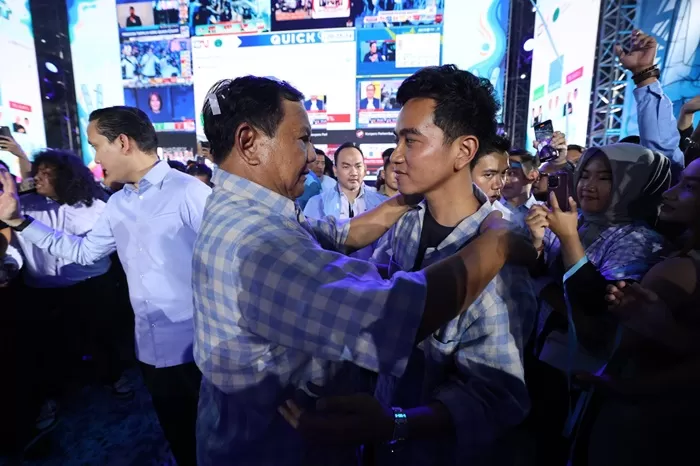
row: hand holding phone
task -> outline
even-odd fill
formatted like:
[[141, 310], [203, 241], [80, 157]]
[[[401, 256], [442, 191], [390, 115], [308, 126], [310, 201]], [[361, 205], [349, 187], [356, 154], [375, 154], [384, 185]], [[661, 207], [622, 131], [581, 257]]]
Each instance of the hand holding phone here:
[[547, 120], [540, 123], [536, 123], [533, 127], [535, 132], [536, 146], [537, 152], [541, 162], [544, 163], [558, 158], [560, 154], [558, 150], [551, 145], [554, 134], [554, 128], [551, 120]]
[[563, 242], [572, 238], [578, 238], [578, 212], [576, 203], [571, 196], [561, 204], [559, 201], [555, 192], [551, 191], [550, 196], [549, 205], [550, 209], [547, 215], [547, 219], [550, 230]]
[[569, 173], [563, 171], [548, 175], [548, 189], [549, 197], [548, 206], [552, 209], [551, 200], [553, 195], [557, 202], [558, 206], [562, 211], [567, 212], [569, 208], [569, 204], [568, 200], [571, 195], [571, 185]]

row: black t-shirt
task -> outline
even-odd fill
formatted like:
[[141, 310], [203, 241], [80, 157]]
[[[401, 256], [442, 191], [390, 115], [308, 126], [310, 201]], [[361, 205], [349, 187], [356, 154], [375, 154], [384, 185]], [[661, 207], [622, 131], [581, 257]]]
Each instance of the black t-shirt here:
[[427, 208], [426, 207], [422, 228], [418, 252], [414, 263], [413, 270], [414, 271], [420, 270], [427, 248], [437, 248], [452, 232], [457, 227], [449, 227], [441, 225], [436, 221]]

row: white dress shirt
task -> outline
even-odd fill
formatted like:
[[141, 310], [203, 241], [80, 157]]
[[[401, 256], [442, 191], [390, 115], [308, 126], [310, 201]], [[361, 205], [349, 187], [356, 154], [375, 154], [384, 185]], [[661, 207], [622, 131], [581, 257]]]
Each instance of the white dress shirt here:
[[[28, 286], [36, 288], [57, 288], [70, 286], [91, 278], [102, 275], [109, 270], [111, 263], [109, 257], [105, 257], [89, 265], [81, 265], [69, 260], [52, 255], [49, 250], [39, 248], [18, 234], [13, 236], [24, 256], [24, 274], [25, 282]], [[28, 215], [54, 229], [78, 236], [85, 236], [92, 228], [105, 209], [106, 203], [96, 199], [91, 206], [87, 207], [82, 203], [71, 206], [64, 204], [60, 204], [46, 197], [34, 193], [21, 196], [22, 214]]]

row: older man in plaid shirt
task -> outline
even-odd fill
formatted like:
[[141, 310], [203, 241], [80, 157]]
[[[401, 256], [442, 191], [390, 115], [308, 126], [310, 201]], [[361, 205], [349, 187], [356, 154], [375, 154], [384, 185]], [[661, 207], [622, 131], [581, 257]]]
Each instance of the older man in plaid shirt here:
[[[218, 169], [214, 179], [215, 189], [208, 201], [193, 259], [193, 283], [195, 307], [195, 359], [203, 374], [197, 432], [199, 465], [308, 465], [310, 461], [301, 438], [277, 412], [278, 405], [308, 389], [309, 382], [325, 388], [324, 393], [334, 394], [331, 383], [339, 363], [350, 362], [372, 371], [401, 375], [414, 345], [464, 310], [515, 253], [525, 249], [527, 260], [536, 254], [523, 243], [513, 246], [514, 237], [494, 216], [477, 240], [457, 254], [420, 272], [395, 274], [391, 280], [384, 280], [374, 265], [335, 252], [345, 247], [360, 248], [381, 237], [407, 209], [400, 197], [390, 199], [376, 209], [341, 225], [331, 220], [306, 220], [294, 199], [302, 193], [308, 163], [315, 158], [302, 94], [284, 82], [251, 76], [219, 82], [209, 93], [203, 109], [205, 131]], [[390, 433], [395, 422], [389, 414], [376, 427]], [[489, 257], [479, 252], [486, 249], [494, 251]]]

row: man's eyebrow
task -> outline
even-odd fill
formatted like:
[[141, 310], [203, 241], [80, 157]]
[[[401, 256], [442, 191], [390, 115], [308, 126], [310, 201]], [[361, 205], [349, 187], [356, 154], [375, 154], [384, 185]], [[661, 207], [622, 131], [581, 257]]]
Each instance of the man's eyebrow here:
[[422, 136], [422, 134], [418, 129], [414, 128], [402, 128], [398, 133], [394, 132], [395, 136], [404, 136], [409, 135]]

